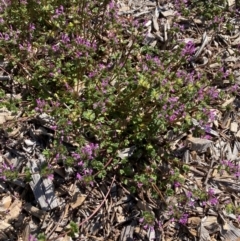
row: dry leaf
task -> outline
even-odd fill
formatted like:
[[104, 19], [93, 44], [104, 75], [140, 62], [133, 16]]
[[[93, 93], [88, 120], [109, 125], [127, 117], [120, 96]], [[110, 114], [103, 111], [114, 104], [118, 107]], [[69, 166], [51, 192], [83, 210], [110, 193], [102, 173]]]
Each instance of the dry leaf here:
[[9, 208], [11, 204], [12, 200], [11, 196], [4, 196], [1, 201], [0, 204], [0, 212], [6, 212]]
[[74, 209], [82, 205], [82, 204], [85, 200], [86, 198], [87, 197], [82, 195], [76, 194], [75, 194], [71, 203], [72, 204], [70, 204], [73, 209]]
[[30, 233], [30, 226], [31, 225], [27, 224], [26, 225], [22, 232], [22, 240], [25, 241], [29, 241]]
[[198, 217], [191, 217], [189, 218], [188, 219], [188, 224], [198, 226], [201, 221], [202, 220]]
[[18, 200], [15, 200], [12, 204], [9, 209], [10, 210], [7, 216], [6, 216], [4, 221], [8, 222], [12, 222], [11, 221], [18, 218], [20, 213], [21, 213], [22, 209], [22, 202]]

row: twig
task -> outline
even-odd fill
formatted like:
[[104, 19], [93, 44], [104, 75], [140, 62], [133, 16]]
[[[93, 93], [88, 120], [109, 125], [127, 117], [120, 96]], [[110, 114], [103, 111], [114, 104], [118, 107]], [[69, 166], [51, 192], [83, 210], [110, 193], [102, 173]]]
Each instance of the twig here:
[[58, 221], [51, 230], [47, 236], [47, 239], [51, 236], [54, 231], [58, 228], [60, 223], [61, 223], [65, 216], [68, 211], [69, 205], [68, 203], [65, 207], [65, 208], [61, 216]]
[[199, 171], [195, 168], [193, 167], [189, 167], [189, 170], [199, 175], [199, 176], [204, 177], [205, 175], [203, 172]]
[[207, 188], [207, 185], [210, 175], [213, 170], [213, 165], [215, 161], [216, 160], [212, 159], [211, 164], [209, 169], [205, 180], [204, 184]]
[[112, 182], [107, 193], [105, 197], [101, 203], [89, 217], [79, 224], [79, 228], [81, 226], [88, 221], [98, 212], [101, 207], [105, 202], [107, 198], [110, 193], [112, 187], [115, 180], [115, 174], [112, 181]]
[[[105, 164], [103, 169], [105, 170], [110, 163], [112, 162], [113, 158], [110, 158], [106, 164]], [[94, 177], [98, 175], [101, 171], [99, 171], [93, 175]]]
[[[110, 193], [112, 187], [115, 180], [115, 174], [112, 181], [112, 182], [106, 195], [101, 203], [95, 210], [91, 215], [78, 225], [79, 227], [83, 225], [85, 223], [89, 221], [99, 210], [105, 202], [107, 198]], [[57, 237], [55, 237], [51, 239], [47, 240], [48, 241], [53, 241], [61, 237], [62, 237], [71, 232], [70, 230], [66, 232], [65, 232]]]
[[165, 204], [168, 205], [165, 199], [164, 199], [163, 195], [159, 189], [156, 184], [152, 183], [152, 185], [153, 189], [157, 192], [160, 197]]

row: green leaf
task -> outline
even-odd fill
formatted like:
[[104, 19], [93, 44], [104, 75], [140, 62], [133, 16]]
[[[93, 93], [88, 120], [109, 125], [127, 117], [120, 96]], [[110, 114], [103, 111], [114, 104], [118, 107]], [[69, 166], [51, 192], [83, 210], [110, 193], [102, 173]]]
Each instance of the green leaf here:
[[83, 116], [86, 120], [93, 121], [95, 118], [95, 112], [94, 114], [93, 110], [89, 110], [91, 109], [88, 110], [83, 112]]

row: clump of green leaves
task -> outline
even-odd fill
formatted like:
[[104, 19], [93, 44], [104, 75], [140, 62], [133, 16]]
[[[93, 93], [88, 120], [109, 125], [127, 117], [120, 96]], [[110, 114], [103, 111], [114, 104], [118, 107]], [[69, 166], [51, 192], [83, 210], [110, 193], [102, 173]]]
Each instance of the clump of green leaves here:
[[[77, 161], [70, 154], [63, 144], [73, 138], [80, 146], [78, 152], [82, 152], [80, 147], [86, 144], [86, 135], [99, 144], [99, 154], [89, 158], [95, 160], [90, 163], [88, 156], [82, 157], [85, 161], [84, 168], [90, 168], [100, 172], [99, 176], [105, 177], [104, 162], [115, 156], [117, 151], [132, 145], [136, 145], [138, 150], [146, 153], [145, 159], [160, 161], [154, 136], [162, 135], [170, 128], [177, 132], [187, 130], [191, 124], [191, 117], [195, 116], [199, 120], [207, 120], [209, 99], [209, 92], [204, 93], [204, 98], [198, 98], [201, 87], [209, 81], [203, 76], [200, 80], [195, 72], [189, 73], [182, 68], [187, 62], [190, 55], [194, 53], [195, 48], [192, 43], [170, 52], [163, 52], [151, 47], [141, 46], [140, 38], [141, 34], [135, 31], [136, 27], [140, 32], [142, 28], [137, 22], [129, 23], [117, 17], [117, 4], [113, 1], [105, 1], [100, 4], [94, 2], [82, 1], [80, 5], [74, 2], [70, 4], [64, 1], [48, 0], [37, 4], [32, 2], [22, 3], [13, 0], [0, 15], [4, 19], [1, 29], [5, 37], [0, 39], [0, 45], [7, 49], [10, 62], [18, 66], [16, 78], [20, 84], [27, 85], [30, 91], [28, 95], [33, 100], [30, 109], [35, 105], [38, 113], [49, 112], [57, 120], [54, 146], [55, 152], [44, 151], [48, 159], [57, 155], [61, 155], [61, 161], [67, 167], [76, 165]], [[132, 38], [133, 44], [129, 47], [126, 38]], [[144, 177], [156, 180], [155, 174]], [[107, 36], [110, 41], [104, 41], [101, 36]], [[24, 13], [23, 22], [18, 19]], [[169, 48], [175, 45], [171, 42]], [[51, 92], [54, 85], [54, 93]]]
[[78, 236], [79, 230], [78, 224], [72, 221], [70, 221], [69, 226], [70, 233], [68, 234], [72, 237], [75, 237], [77, 234]]
[[153, 227], [155, 222], [155, 218], [153, 214], [151, 212], [147, 211], [143, 211], [142, 214], [142, 218], [140, 218], [139, 222], [143, 224], [144, 226], [144, 228], [148, 228], [149, 226], [149, 228]]
[[[184, 184], [184, 174], [189, 170], [186, 165], [182, 167], [169, 154], [170, 147], [165, 143], [164, 150], [160, 156], [158, 139], [170, 130], [177, 133], [189, 130], [192, 125], [192, 116], [203, 124], [207, 124], [211, 111], [211, 103], [223, 97], [211, 83], [207, 75], [199, 75], [188, 62], [196, 51], [196, 47], [193, 42], [179, 44], [177, 48], [174, 38], [169, 38], [165, 51], [143, 45], [144, 35], [143, 26], [137, 21], [130, 21], [118, 15], [118, 7], [115, 1], [64, 1], [55, 0], [21, 1], [14, 0], [1, 7], [0, 47], [4, 49], [6, 58], [9, 62], [9, 67], [16, 66], [15, 81], [26, 89], [24, 97], [28, 102], [28, 113], [47, 113], [53, 117], [54, 124], [50, 127], [54, 133], [54, 139], [52, 147], [43, 151], [47, 160], [53, 159], [66, 169], [73, 168], [75, 177], [80, 181], [92, 185], [95, 175], [102, 179], [109, 173], [113, 172], [122, 177], [125, 184], [136, 182], [139, 188], [143, 185], [156, 194], [158, 190], [154, 190], [152, 186], [158, 187], [168, 196], [175, 195], [174, 186]], [[196, 4], [195, 13], [208, 21], [222, 13], [217, 1], [192, 1], [191, 5]], [[120, 159], [117, 154], [119, 150], [124, 150], [134, 145], [137, 149], [130, 158]], [[173, 173], [162, 173], [157, 167], [165, 161], [172, 165]], [[44, 178], [53, 172], [46, 162], [41, 167], [41, 174]], [[194, 194], [201, 200], [206, 200], [206, 194], [196, 190]], [[176, 25], [171, 31], [172, 36], [182, 30]], [[154, 222], [149, 214], [144, 214], [148, 223]], [[16, 178], [15, 173], [7, 173], [6, 178]], [[179, 8], [183, 8], [185, 1], [179, 1]], [[29, 170], [26, 169], [26, 178], [30, 180]], [[226, 73], [221, 73], [216, 77], [222, 79]], [[74, 223], [70, 223], [72, 230], [76, 228]], [[0, 93], [0, 97], [6, 93]]]
[[227, 205], [226, 203], [225, 209], [226, 207], [226, 212], [229, 214], [234, 213], [235, 208], [233, 204], [232, 203], [228, 203]]
[[37, 240], [40, 241], [46, 241], [47, 239], [45, 234], [44, 233], [40, 233], [39, 235], [38, 233]]

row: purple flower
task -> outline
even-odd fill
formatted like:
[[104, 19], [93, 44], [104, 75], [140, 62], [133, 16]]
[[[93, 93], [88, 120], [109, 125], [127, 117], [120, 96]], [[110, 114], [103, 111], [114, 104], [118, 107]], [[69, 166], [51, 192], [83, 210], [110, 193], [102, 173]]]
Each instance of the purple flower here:
[[30, 23], [29, 26], [29, 30], [32, 31], [36, 29], [34, 24], [32, 23]]
[[186, 196], [189, 198], [193, 197], [192, 196], [192, 192], [191, 191], [187, 191]]
[[203, 201], [202, 204], [203, 207], [206, 206], [207, 202], [205, 201]]
[[20, 0], [20, 3], [24, 5], [28, 4], [27, 3], [27, 1], [25, 0]]
[[79, 36], [78, 35], [75, 39], [75, 42], [79, 45], [83, 44], [83, 39]]
[[147, 224], [142, 227], [146, 230], [148, 228], [148, 224]]
[[214, 195], [214, 189], [210, 188], [209, 187], [208, 194], [210, 197]]
[[84, 175], [91, 175], [92, 173], [92, 169], [90, 169], [86, 168], [85, 170], [84, 168]]
[[110, 9], [113, 9], [114, 7], [114, 1], [110, 1], [109, 6]]
[[59, 44], [55, 44], [57, 45], [53, 45], [52, 48], [53, 51], [56, 52], [59, 50]]
[[213, 197], [215, 198], [211, 198], [207, 201], [209, 201], [210, 205], [214, 206], [218, 204], [218, 202], [217, 198]]
[[180, 187], [182, 185], [180, 183], [176, 181], [175, 183], [174, 181], [174, 187]]
[[83, 55], [82, 52], [78, 51], [77, 50], [75, 54], [77, 58], [79, 58]]
[[9, 35], [5, 33], [4, 36], [5, 41], [8, 41], [10, 39]]
[[92, 159], [93, 159], [94, 155], [95, 157], [95, 152], [98, 148], [98, 147], [97, 143], [95, 146], [93, 143], [89, 143], [91, 144], [88, 144], [81, 148], [83, 149], [81, 149], [82, 153], [87, 157], [85, 158]]
[[238, 171], [233, 175], [238, 178], [240, 177], [240, 171]]
[[174, 122], [172, 121], [176, 120], [177, 116], [173, 114], [173, 116], [172, 114], [169, 118], [170, 122]]
[[203, 136], [204, 139], [211, 140], [213, 138], [209, 135], [207, 135]]
[[234, 164], [229, 160], [228, 162], [227, 160], [227, 165], [229, 168], [233, 168], [234, 166]]
[[215, 88], [210, 88], [212, 89], [208, 89], [208, 94], [213, 98], [217, 98], [219, 95], [219, 93], [217, 89]]
[[58, 10], [59, 12], [63, 13], [64, 9], [64, 8], [61, 4]]
[[172, 175], [174, 175], [174, 170], [170, 170], [169, 173]]
[[76, 153], [72, 153], [73, 158], [77, 160], [78, 159], [80, 159], [80, 154]]
[[61, 37], [63, 43], [66, 44], [69, 42], [70, 42], [70, 38], [69, 38], [68, 34], [64, 34], [64, 32]]
[[181, 54], [183, 57], [186, 56], [192, 55], [195, 51], [194, 43], [191, 41], [190, 41], [187, 43], [186, 44], [181, 53]]
[[195, 203], [194, 205], [194, 200], [190, 200], [188, 203], [189, 208], [190, 207], [194, 207]]
[[141, 223], [143, 223], [144, 219], [145, 218], [140, 218], [139, 221]]
[[179, 223], [184, 225], [187, 224], [188, 218], [188, 214], [183, 214], [181, 218], [179, 219]]
[[36, 239], [33, 235], [29, 235], [29, 241], [37, 241], [37, 237]]
[[82, 180], [83, 176], [82, 178], [82, 174], [81, 176], [78, 172], [76, 176], [76, 177], [78, 180]]
[[53, 180], [54, 179], [54, 175], [52, 174], [50, 174], [46, 177], [50, 180]]
[[81, 162], [78, 162], [78, 166], [83, 166], [83, 161], [79, 161]]
[[54, 14], [53, 18], [57, 18], [62, 14], [64, 13], [64, 8], [61, 4], [61, 6], [55, 10], [55, 16]]
[[172, 103], [176, 103], [177, 102], [179, 98], [177, 97], [169, 97], [168, 102]]
[[227, 164], [227, 160], [222, 160], [219, 162], [223, 165], [226, 165]]

